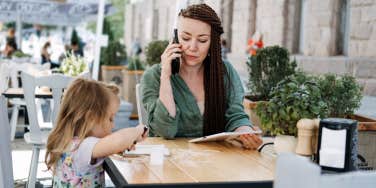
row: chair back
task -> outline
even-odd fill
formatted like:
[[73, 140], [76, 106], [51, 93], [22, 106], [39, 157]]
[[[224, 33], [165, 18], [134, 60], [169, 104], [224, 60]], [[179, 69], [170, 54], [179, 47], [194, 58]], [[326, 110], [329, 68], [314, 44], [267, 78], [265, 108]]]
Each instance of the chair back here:
[[0, 63], [0, 93], [4, 92], [7, 88], [8, 89], [9, 80], [10, 78], [10, 73], [9, 75], [10, 70], [9, 65], [6, 63]]
[[7, 108], [7, 103], [5, 97], [2, 95], [0, 95], [0, 149], [0, 187], [14, 187], [13, 180], [12, 155], [11, 157], [10, 133], [11, 132], [9, 122]]
[[143, 125], [147, 125], [148, 119], [147, 114], [142, 101], [142, 95], [141, 86], [140, 84], [136, 84], [136, 96], [137, 106], [139, 121], [139, 123], [142, 123]]
[[39, 86], [45, 86], [51, 89], [52, 91], [53, 104], [51, 120], [54, 127], [60, 105], [61, 100], [63, 92], [63, 88], [64, 90], [74, 78], [58, 74], [54, 75], [38, 77], [35, 77], [27, 73], [23, 72], [21, 74], [22, 83], [24, 91], [24, 96], [26, 103], [28, 114], [30, 126], [30, 134], [35, 138], [41, 138], [41, 132], [38, 119], [35, 100], [35, 89]]

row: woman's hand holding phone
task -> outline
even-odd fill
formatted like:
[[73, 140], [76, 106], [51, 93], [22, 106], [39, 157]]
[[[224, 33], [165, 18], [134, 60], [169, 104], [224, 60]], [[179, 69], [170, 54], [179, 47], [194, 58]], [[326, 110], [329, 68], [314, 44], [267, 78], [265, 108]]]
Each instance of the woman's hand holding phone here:
[[166, 48], [162, 55], [161, 56], [161, 76], [169, 78], [171, 76], [172, 72], [171, 64], [173, 59], [177, 58], [181, 58], [182, 51], [181, 47], [183, 46], [181, 44], [171, 43], [166, 47]]

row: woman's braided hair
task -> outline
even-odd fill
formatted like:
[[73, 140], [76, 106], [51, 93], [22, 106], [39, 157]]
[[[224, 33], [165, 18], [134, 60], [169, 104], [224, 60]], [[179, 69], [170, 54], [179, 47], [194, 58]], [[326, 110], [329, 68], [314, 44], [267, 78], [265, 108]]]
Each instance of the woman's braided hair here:
[[226, 70], [222, 61], [221, 54], [220, 36], [223, 32], [223, 29], [221, 25], [221, 22], [218, 16], [212, 8], [205, 4], [195, 4], [197, 5], [192, 5], [181, 11], [178, 16], [180, 16], [197, 20], [207, 23], [211, 26], [211, 40], [209, 52], [208, 56], [204, 59], [204, 77], [205, 99], [204, 124], [203, 129], [203, 134], [208, 135], [217, 133], [226, 131], [225, 130], [226, 121], [225, 123], [226, 100], [224, 84], [224, 75], [226, 74]]

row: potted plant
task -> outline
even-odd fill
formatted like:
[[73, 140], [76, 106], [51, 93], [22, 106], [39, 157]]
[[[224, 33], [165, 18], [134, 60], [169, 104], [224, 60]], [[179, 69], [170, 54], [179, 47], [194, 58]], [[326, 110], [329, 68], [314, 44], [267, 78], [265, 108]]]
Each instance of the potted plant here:
[[254, 125], [260, 126], [260, 121], [258, 117], [254, 111], [257, 105], [257, 101], [268, 101], [270, 98], [270, 92], [277, 84], [279, 82], [288, 76], [294, 74], [296, 69], [297, 65], [295, 61], [290, 61], [290, 56], [288, 50], [282, 47], [278, 46], [270, 46], [272, 47], [267, 47], [257, 50], [256, 55], [249, 57], [247, 62], [249, 74], [249, 81], [248, 88], [251, 92], [245, 97], [244, 104], [245, 110], [250, 117]]
[[86, 71], [88, 71], [88, 67], [86, 62], [84, 58], [83, 57], [77, 56], [72, 53], [67, 53], [59, 69], [65, 75], [71, 76], [73, 77], [77, 76]]
[[12, 60], [16, 62], [29, 62], [31, 57], [31, 55], [23, 53], [21, 50], [16, 50], [12, 55]]
[[272, 135], [277, 135], [274, 142], [276, 152], [288, 151], [295, 152], [297, 130], [296, 125], [299, 120], [303, 118], [307, 118], [312, 119], [320, 117], [326, 117], [328, 113], [328, 108], [322, 97], [320, 88], [317, 81], [314, 77], [308, 76], [300, 72], [286, 78], [279, 82], [277, 86], [273, 88], [270, 94], [270, 99], [267, 103], [266, 101], [259, 102], [256, 108], [256, 113], [260, 118], [262, 129], [267, 131]]
[[100, 61], [101, 65], [101, 73], [102, 79], [104, 82], [114, 84], [118, 86], [120, 90], [120, 96], [122, 96], [124, 91], [123, 86], [123, 76], [122, 72], [125, 67], [122, 63], [127, 57], [126, 51], [125, 50], [125, 46], [120, 43], [120, 42], [115, 40], [112, 32], [110, 23], [105, 18], [104, 23], [104, 33], [108, 35], [108, 46], [101, 51], [101, 57]]
[[123, 86], [124, 90], [123, 97], [124, 99], [132, 104], [134, 108], [133, 109], [131, 116], [132, 119], [138, 118], [137, 112], [136, 89], [136, 84], [140, 83], [140, 81], [144, 71], [144, 66], [142, 61], [137, 57], [133, 58], [129, 58], [129, 61], [126, 69], [123, 70]]
[[146, 62], [148, 65], [149, 66], [153, 66], [151, 65], [157, 64], [161, 62], [161, 55], [164, 51], [168, 45], [168, 41], [166, 40], [158, 40], [150, 42], [146, 48], [145, 52], [146, 58]]
[[341, 76], [340, 77], [333, 74], [326, 74], [318, 78], [319, 84], [323, 98], [324, 102], [327, 103], [329, 111], [329, 117], [336, 117], [345, 118], [349, 116], [354, 115], [354, 111], [360, 107], [360, 103], [362, 96], [362, 89], [360, 85], [356, 82], [355, 78], [349, 75]]

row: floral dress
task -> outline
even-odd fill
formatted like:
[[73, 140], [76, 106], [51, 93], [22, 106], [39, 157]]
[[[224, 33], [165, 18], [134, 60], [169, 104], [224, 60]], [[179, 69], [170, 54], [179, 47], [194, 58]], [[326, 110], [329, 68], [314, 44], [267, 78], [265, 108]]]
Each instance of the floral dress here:
[[102, 166], [103, 162], [103, 158], [94, 160], [94, 162], [91, 158], [92, 151], [95, 145], [100, 139], [93, 137], [88, 137], [83, 140], [80, 145], [80, 141], [78, 138], [74, 138], [70, 147], [70, 151], [68, 151], [62, 154], [60, 160], [58, 161], [53, 179], [53, 187], [64, 187], [90, 188], [105, 187], [104, 180], [104, 171]]

